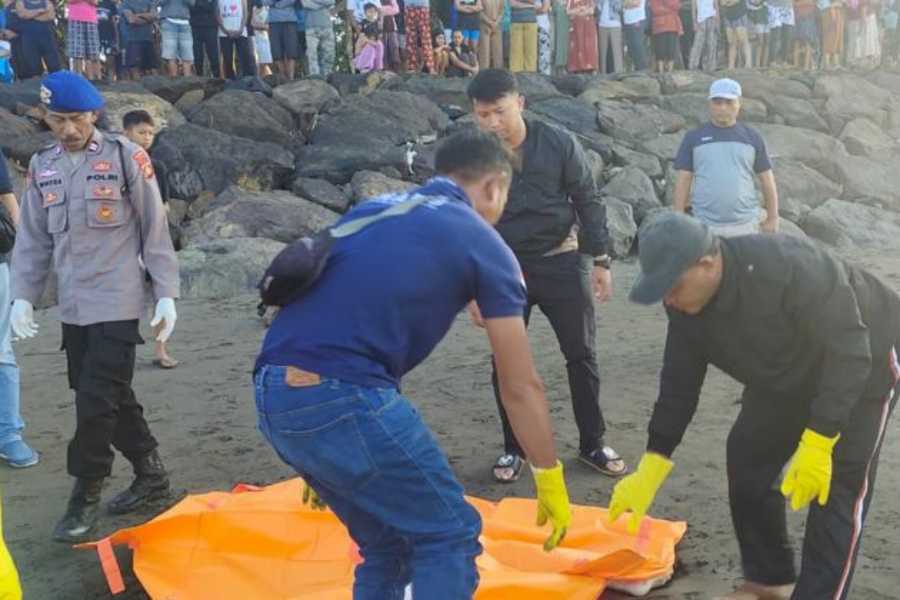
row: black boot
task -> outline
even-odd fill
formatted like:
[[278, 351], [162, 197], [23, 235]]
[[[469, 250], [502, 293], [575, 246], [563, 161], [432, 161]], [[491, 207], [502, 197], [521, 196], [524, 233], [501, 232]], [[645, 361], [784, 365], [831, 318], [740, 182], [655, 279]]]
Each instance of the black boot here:
[[68, 505], [67, 511], [54, 530], [53, 539], [60, 542], [77, 543], [86, 541], [96, 522], [103, 483], [103, 479], [89, 479], [77, 478]]
[[116, 496], [108, 505], [109, 512], [113, 514], [124, 514], [132, 512], [155, 500], [166, 498], [169, 494], [169, 482], [165, 468], [156, 450], [136, 458], [132, 460], [136, 478], [128, 489]]

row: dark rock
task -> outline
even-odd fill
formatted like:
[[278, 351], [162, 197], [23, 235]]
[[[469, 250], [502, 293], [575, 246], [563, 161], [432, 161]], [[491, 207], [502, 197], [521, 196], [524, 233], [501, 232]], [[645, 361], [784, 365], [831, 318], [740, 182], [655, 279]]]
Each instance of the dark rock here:
[[611, 157], [610, 146], [614, 141], [611, 137], [600, 132], [597, 123], [597, 115], [595, 109], [577, 99], [561, 96], [530, 104], [526, 113], [526, 117], [538, 118], [567, 130], [577, 137], [584, 146], [598, 152], [607, 162]]
[[334, 223], [339, 215], [335, 212], [285, 191], [251, 192], [232, 186], [215, 198], [203, 216], [190, 222], [183, 232], [184, 245], [191, 246], [224, 238], [245, 237], [264, 238], [289, 243], [303, 236], [318, 232]]
[[255, 289], [268, 265], [284, 247], [284, 243], [262, 238], [232, 238], [212, 241], [187, 248], [178, 253], [181, 298], [224, 298], [246, 293]]
[[407, 191], [417, 186], [412, 183], [388, 177], [379, 172], [365, 171], [361, 171], [353, 175], [351, 182], [351, 186], [353, 193], [353, 202], [356, 203], [382, 195]]
[[378, 170], [388, 165], [400, 169], [406, 169], [406, 155], [405, 146], [396, 146], [370, 141], [367, 147], [356, 144], [346, 145], [338, 143], [323, 145], [307, 145], [297, 151], [296, 175], [308, 178], [323, 178], [334, 184], [348, 183], [355, 173], [362, 170]]
[[[896, 141], [884, 133], [883, 129], [865, 118], [857, 118], [848, 122], [845, 126], [839, 137], [850, 154], [875, 158], [890, 156], [892, 150], [896, 145]], [[900, 168], [900, 160], [896, 165]]]
[[33, 106], [40, 104], [40, 80], [37, 78], [30, 79], [9, 84], [0, 85], [0, 107], [12, 112], [16, 110], [18, 104]]
[[801, 223], [802, 229], [809, 235], [830, 245], [844, 249], [857, 247], [883, 250], [887, 248], [896, 248], [900, 239], [900, 215], [871, 207], [835, 199], [831, 199], [805, 215]]
[[[680, 93], [670, 95], [660, 96], [658, 100], [660, 107], [670, 112], [681, 116], [693, 127], [710, 121], [708, 95], [697, 93]], [[743, 121], [756, 122], [765, 122], [768, 117], [767, 107], [762, 101], [749, 98], [744, 98], [739, 119]]]
[[254, 191], [268, 190], [281, 185], [287, 181], [294, 168], [294, 155], [276, 144], [259, 142], [230, 135], [190, 124], [164, 130], [158, 137], [152, 153], [154, 158], [163, 162], [168, 172], [172, 196], [192, 201], [203, 190], [219, 193], [232, 184]]
[[304, 177], [296, 177], [293, 182], [291, 188], [294, 194], [307, 199], [320, 205], [340, 213], [346, 212], [350, 205], [350, 199], [336, 186], [323, 179], [316, 179]]
[[639, 225], [651, 209], [662, 206], [656, 195], [654, 185], [644, 172], [635, 167], [625, 167], [615, 174], [601, 191], [602, 196], [616, 198], [629, 204], [633, 210], [635, 222]]
[[227, 90], [201, 103], [189, 112], [188, 118], [191, 123], [238, 137], [264, 142], [272, 142], [284, 146], [288, 146], [298, 142], [302, 144], [302, 135], [295, 129], [293, 117], [290, 112], [272, 99], [260, 94], [239, 90]]
[[779, 199], [793, 199], [809, 207], [816, 207], [823, 203], [830, 198], [839, 198], [843, 191], [842, 186], [826, 177], [819, 172], [795, 160], [776, 158], [773, 161], [773, 168]]
[[600, 131], [615, 138], [636, 143], [642, 140], [652, 139], [662, 134], [670, 134], [684, 129], [686, 125], [684, 117], [661, 109], [653, 105], [614, 101], [599, 102], [597, 106], [598, 113], [597, 118]]
[[810, 129], [830, 134], [829, 126], [825, 119], [820, 116], [815, 106], [808, 100], [776, 94], [763, 99], [774, 114], [780, 116], [783, 120], [783, 124], [795, 127]]
[[632, 206], [628, 203], [613, 197], [608, 197], [603, 200], [606, 208], [606, 219], [610, 242], [609, 249], [611, 254], [615, 257], [621, 258], [629, 255], [633, 246], [638, 229], [634, 219]]
[[106, 101], [106, 105], [103, 111], [112, 131], [122, 131], [122, 119], [126, 113], [135, 110], [144, 110], [150, 114], [158, 130], [170, 127], [177, 127], [186, 123], [184, 116], [170, 103], [159, 97], [144, 90], [140, 92], [120, 91], [130, 89], [125, 86], [119, 86], [112, 90], [104, 91], [103, 95]]
[[18, 116], [3, 108], [0, 108], [0, 139], [0, 144], [3, 144], [7, 138], [14, 137], [27, 137], [38, 133], [39, 129], [33, 122], [26, 118]]
[[34, 153], [52, 144], [56, 143], [56, 139], [52, 133], [53, 132], [46, 131], [25, 137], [0, 135], [0, 145], [7, 156], [25, 165], [29, 164], [31, 158]]
[[273, 92], [273, 99], [296, 116], [318, 113], [327, 110], [341, 101], [337, 90], [326, 82], [320, 79], [303, 79], [284, 84], [275, 88]]
[[209, 79], [194, 76], [170, 78], [170, 77], [160, 75], [156, 76], [145, 76], [140, 80], [140, 84], [147, 90], [174, 105], [185, 93], [195, 90], [205, 91], [208, 83]]
[[420, 138], [435, 138], [449, 126], [449, 118], [439, 107], [428, 99], [405, 92], [377, 91], [367, 96], [356, 96], [345, 98], [343, 103], [329, 113], [321, 115], [317, 126], [311, 134], [310, 141], [313, 145], [320, 146], [339, 144], [346, 147], [357, 145], [371, 152], [375, 146], [396, 145]]

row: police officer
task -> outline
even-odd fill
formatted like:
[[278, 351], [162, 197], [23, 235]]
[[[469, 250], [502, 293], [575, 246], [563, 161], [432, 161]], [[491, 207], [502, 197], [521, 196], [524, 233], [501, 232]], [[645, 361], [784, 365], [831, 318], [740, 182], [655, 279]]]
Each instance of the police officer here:
[[[741, 410], [727, 441], [727, 467], [732, 518], [742, 558], [745, 583], [725, 600], [778, 599], [808, 600], [847, 599], [866, 514], [872, 498], [879, 455], [888, 421], [897, 401], [898, 377], [897, 349], [900, 338], [900, 297], [876, 277], [835, 257], [807, 241], [778, 234], [717, 238], [704, 224], [683, 214], [667, 213], [645, 225], [639, 235], [641, 275], [631, 291], [631, 300], [646, 304], [664, 301], [669, 319], [658, 398], [650, 422], [647, 449], [636, 472], [615, 487], [609, 509], [613, 520], [625, 511], [632, 512], [630, 527], [634, 531], [673, 466], [670, 458], [694, 414], [709, 363], [745, 384]], [[786, 497], [795, 511], [809, 506], [800, 573], [795, 572], [793, 552], [787, 536], [785, 513]]]
[[137, 324], [143, 311], [145, 273], [149, 273], [157, 303], [152, 324], [166, 323], [157, 339], [164, 341], [172, 334], [176, 318], [174, 299], [179, 293], [177, 262], [152, 165], [145, 151], [125, 138], [101, 133], [94, 125], [105, 100], [88, 80], [65, 70], [46, 77], [40, 90], [44, 120], [59, 142], [35, 154], [30, 163], [18, 237], [12, 260], [12, 328], [19, 338], [33, 337], [37, 331], [32, 308], [43, 292], [51, 260], [58, 277], [63, 349], [67, 352], [69, 385], [76, 393], [77, 427], [68, 448], [67, 467], [76, 480], [66, 513], [54, 531], [54, 539], [67, 542], [84, 540], [95, 524], [103, 480], [110, 474], [114, 457], [112, 445], [132, 462], [136, 477], [130, 488], [114, 498], [108, 507], [111, 513], [123, 514], [168, 494], [168, 476], [156, 450], [157, 442], [150, 431], [131, 386], [135, 361], [135, 345], [142, 343]]

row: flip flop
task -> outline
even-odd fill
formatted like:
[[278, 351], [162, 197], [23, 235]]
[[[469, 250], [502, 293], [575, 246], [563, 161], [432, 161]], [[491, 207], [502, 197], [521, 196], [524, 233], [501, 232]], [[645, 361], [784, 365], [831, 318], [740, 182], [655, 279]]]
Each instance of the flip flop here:
[[[619, 477], [627, 473], [628, 469], [624, 462], [615, 450], [608, 446], [604, 446], [587, 453], [579, 453], [579, 459], [580, 461], [603, 474], [612, 477]], [[615, 463], [621, 463], [621, 468], [614, 468], [609, 465]]]
[[[493, 467], [493, 475], [496, 481], [503, 483], [511, 483], [518, 480], [525, 462], [520, 456], [513, 454], [504, 454], [499, 457]], [[505, 470], [511, 468], [512, 474], [508, 477], [504, 477], [498, 474], [500, 470]]]
[[172, 359], [153, 359], [153, 365], [161, 369], [167, 370], [177, 368], [179, 361]]

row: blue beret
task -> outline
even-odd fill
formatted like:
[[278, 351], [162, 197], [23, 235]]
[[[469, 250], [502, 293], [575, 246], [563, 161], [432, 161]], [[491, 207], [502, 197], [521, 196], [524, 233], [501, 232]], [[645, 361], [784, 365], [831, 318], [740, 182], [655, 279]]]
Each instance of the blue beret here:
[[43, 79], [40, 94], [42, 103], [50, 110], [56, 112], [86, 112], [99, 110], [103, 107], [105, 102], [103, 97], [92, 83], [79, 74], [64, 70], [52, 73]]

